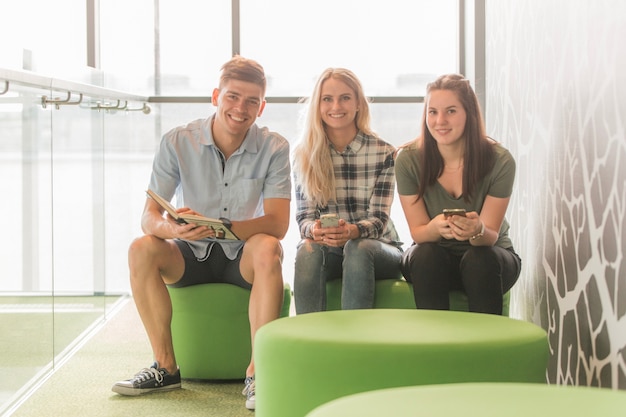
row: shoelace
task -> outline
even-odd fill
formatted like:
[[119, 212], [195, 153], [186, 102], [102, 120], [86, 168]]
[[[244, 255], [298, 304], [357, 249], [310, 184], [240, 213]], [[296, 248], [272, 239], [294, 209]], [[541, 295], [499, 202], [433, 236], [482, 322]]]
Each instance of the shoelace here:
[[144, 369], [135, 375], [134, 379], [139, 380], [139, 382], [142, 382], [147, 380], [153, 377], [159, 383], [163, 381], [163, 376], [157, 369], [153, 368], [144, 368]]
[[247, 396], [248, 397], [254, 396], [255, 392], [255, 381], [253, 378], [248, 384], [247, 382], [242, 392], [242, 394]]

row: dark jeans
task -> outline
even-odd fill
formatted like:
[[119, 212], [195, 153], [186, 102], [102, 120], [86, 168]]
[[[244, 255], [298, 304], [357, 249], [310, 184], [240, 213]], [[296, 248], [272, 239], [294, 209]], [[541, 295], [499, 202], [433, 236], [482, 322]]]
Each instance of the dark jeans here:
[[503, 295], [512, 288], [519, 276], [521, 269], [521, 260], [514, 250], [497, 247], [481, 246], [471, 247], [461, 255], [455, 255], [445, 248], [436, 243], [425, 243], [412, 245], [404, 254], [402, 261], [402, 272], [406, 279], [413, 284], [415, 302], [418, 309], [449, 310], [449, 292], [453, 290], [462, 290], [468, 295], [469, 311], [496, 314], [502, 314]]

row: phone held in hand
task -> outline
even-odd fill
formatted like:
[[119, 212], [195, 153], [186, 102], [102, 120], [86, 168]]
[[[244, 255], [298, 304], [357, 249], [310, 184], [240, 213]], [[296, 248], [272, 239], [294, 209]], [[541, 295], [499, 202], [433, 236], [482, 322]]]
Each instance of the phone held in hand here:
[[444, 216], [446, 219], [453, 215], [466, 216], [466, 210], [464, 209], [443, 209], [443, 212]]
[[332, 214], [324, 214], [320, 216], [321, 227], [323, 228], [332, 227], [338, 227], [339, 223], [339, 218], [338, 214], [334, 213], [330, 213]]

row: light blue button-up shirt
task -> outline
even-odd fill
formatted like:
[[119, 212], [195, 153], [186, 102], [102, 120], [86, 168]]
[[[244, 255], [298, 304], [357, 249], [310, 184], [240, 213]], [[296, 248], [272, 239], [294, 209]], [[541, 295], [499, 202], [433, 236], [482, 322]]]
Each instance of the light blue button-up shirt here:
[[[245, 220], [263, 216], [263, 200], [267, 198], [291, 198], [291, 192], [289, 143], [280, 135], [267, 129], [252, 125], [239, 149], [226, 161], [215, 144], [211, 128], [215, 115], [208, 118], [196, 120], [186, 125], [175, 128], [164, 135], [153, 162], [153, 168], [149, 188], [169, 201], [176, 196], [175, 207], [188, 207], [205, 216], [215, 218], [224, 217], [233, 220]], [[204, 239], [199, 241], [187, 241], [196, 256], [200, 259], [207, 259], [213, 243], [220, 243], [228, 259], [234, 259], [243, 245], [244, 241], [227, 241], [212, 239]]]

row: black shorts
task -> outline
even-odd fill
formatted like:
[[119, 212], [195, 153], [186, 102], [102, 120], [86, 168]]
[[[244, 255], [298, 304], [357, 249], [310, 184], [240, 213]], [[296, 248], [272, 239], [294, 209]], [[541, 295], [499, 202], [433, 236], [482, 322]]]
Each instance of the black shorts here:
[[242, 251], [239, 252], [236, 259], [232, 260], [227, 258], [219, 243], [214, 243], [209, 249], [209, 256], [203, 261], [198, 260], [194, 253], [186, 242], [181, 240], [174, 240], [180, 250], [185, 261], [185, 268], [182, 278], [177, 282], [168, 286], [173, 287], [183, 287], [200, 284], [209, 283], [225, 283], [232, 284], [247, 289], [253, 288], [242, 276], [239, 268]]

